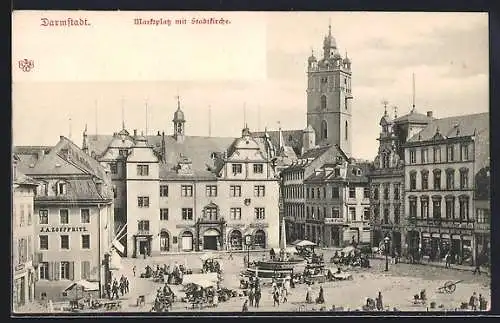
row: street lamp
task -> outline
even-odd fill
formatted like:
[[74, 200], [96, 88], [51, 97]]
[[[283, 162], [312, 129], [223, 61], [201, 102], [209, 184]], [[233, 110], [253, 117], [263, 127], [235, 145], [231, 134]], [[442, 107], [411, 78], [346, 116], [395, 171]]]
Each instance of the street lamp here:
[[384, 239], [385, 255], [385, 261], [386, 259], [385, 266], [385, 271], [388, 271], [388, 254], [390, 238], [387, 235]]
[[250, 264], [250, 258], [249, 260], [250, 254], [250, 247], [252, 243], [252, 235], [246, 235], [245, 238], [245, 244], [247, 247], [247, 266], [251, 265]]

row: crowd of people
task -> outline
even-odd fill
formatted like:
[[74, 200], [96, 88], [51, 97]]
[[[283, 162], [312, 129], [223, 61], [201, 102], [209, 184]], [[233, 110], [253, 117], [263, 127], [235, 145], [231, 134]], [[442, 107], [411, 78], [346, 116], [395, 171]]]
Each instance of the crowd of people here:
[[[141, 273], [140, 276], [142, 278], [152, 278], [158, 282], [163, 282], [176, 285], [182, 283], [183, 276], [186, 274], [190, 274], [193, 272], [182, 264], [178, 265], [176, 261], [173, 265], [164, 264], [161, 266], [157, 264], [155, 270], [148, 265], [145, 268], [145, 272]], [[133, 269], [134, 276], [135, 276], [136, 270], [135, 265]]]
[[123, 275], [120, 278], [119, 283], [116, 278], [116, 276], [113, 280], [112, 283], [108, 283], [105, 287], [106, 296], [111, 300], [120, 298], [120, 293], [122, 297], [123, 296], [128, 293], [129, 293], [129, 282], [128, 278]]

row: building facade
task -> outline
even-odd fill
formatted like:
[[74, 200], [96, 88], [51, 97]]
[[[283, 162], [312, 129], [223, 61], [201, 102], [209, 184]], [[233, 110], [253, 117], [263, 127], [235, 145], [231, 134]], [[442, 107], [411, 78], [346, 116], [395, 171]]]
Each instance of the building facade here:
[[102, 290], [109, 276], [103, 263], [105, 255], [109, 253], [114, 235], [113, 199], [111, 181], [105, 169], [68, 139], [62, 136], [59, 143], [34, 164], [24, 166], [24, 171], [39, 183], [35, 197], [33, 222], [36, 234], [34, 241], [34, 248], [38, 262], [38, 277], [36, 285], [36, 297], [56, 300], [65, 298], [64, 290], [71, 282], [83, 279], [99, 282]]
[[445, 255], [450, 252], [453, 263], [472, 265], [476, 259], [475, 230], [475, 208], [474, 204], [475, 182], [477, 172], [487, 166], [489, 155], [489, 113], [484, 113], [457, 117], [453, 117], [434, 120], [424, 129], [410, 138], [404, 146], [405, 156], [405, 208], [407, 216], [407, 233], [406, 237], [410, 253], [416, 257], [438, 261], [442, 261]]
[[13, 178], [12, 201], [12, 231], [13, 235], [12, 246], [13, 295], [13, 309], [15, 311], [22, 306], [33, 301], [35, 297], [36, 264], [34, 244], [35, 238], [34, 215], [34, 193], [37, 183], [30, 178], [19, 172], [17, 168], [18, 158], [14, 155], [13, 162], [13, 169], [12, 174]]
[[409, 113], [398, 118], [397, 116], [391, 117], [387, 110], [387, 103], [385, 103], [384, 112], [379, 124], [381, 128], [379, 139], [379, 149], [369, 176], [370, 180], [371, 208], [372, 246], [381, 247], [384, 237], [390, 237], [390, 252], [393, 253], [397, 251], [400, 255], [405, 244], [404, 215], [405, 209], [404, 198], [404, 159], [402, 147], [409, 137], [421, 130], [432, 120], [432, 111], [424, 115], [419, 113], [413, 108]]

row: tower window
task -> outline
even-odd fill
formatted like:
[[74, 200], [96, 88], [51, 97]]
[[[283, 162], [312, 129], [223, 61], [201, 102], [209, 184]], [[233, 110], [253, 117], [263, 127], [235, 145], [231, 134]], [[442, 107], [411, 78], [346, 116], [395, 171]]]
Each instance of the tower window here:
[[321, 131], [322, 137], [323, 139], [327, 139], [328, 137], [328, 130], [327, 123], [324, 119], [321, 123]]
[[347, 142], [348, 138], [348, 123], [346, 120], [345, 125], [345, 139]]
[[326, 110], [327, 100], [325, 95], [321, 96], [321, 105], [320, 105], [322, 110]]

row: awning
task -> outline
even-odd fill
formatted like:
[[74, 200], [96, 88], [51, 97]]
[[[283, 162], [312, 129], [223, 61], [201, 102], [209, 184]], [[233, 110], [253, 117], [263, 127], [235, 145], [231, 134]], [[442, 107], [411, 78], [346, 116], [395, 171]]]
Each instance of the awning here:
[[90, 282], [86, 280], [82, 280], [75, 282], [71, 283], [68, 287], [66, 287], [64, 291], [68, 291], [72, 289], [76, 286], [78, 287], [82, 287], [84, 291], [99, 291], [99, 284], [94, 282]]
[[432, 238], [440, 238], [440, 234], [438, 233], [432, 233], [431, 237], [432, 235]]
[[182, 284], [185, 285], [192, 283], [200, 286], [205, 287], [215, 286], [219, 280], [218, 279], [218, 274], [216, 273], [208, 273], [204, 274], [198, 274], [184, 275], [183, 278]]
[[214, 229], [208, 229], [208, 230], [204, 232], [204, 236], [214, 236], [216, 237], [220, 235], [218, 231]]
[[428, 233], [422, 233], [422, 237], [425, 238], [429, 238], [430, 236], [430, 234]]
[[303, 240], [301, 241], [296, 244], [295, 245], [299, 247], [309, 247], [316, 246], [316, 243], [306, 240]]

